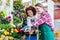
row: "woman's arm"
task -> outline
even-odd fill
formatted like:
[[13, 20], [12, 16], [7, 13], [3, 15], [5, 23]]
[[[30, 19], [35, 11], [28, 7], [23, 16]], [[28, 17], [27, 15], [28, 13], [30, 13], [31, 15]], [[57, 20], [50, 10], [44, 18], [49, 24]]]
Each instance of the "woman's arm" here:
[[49, 14], [45, 14], [45, 15], [38, 19], [34, 22], [31, 24], [34, 26], [38, 26], [44, 23], [48, 20], [49, 17], [50, 19], [50, 15]]

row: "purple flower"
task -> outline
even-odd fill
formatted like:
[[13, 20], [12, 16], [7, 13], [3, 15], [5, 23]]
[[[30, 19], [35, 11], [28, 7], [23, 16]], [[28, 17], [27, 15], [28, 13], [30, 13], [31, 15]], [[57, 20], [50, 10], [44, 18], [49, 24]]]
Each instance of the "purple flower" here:
[[6, 19], [7, 20], [11, 20], [11, 16], [7, 16]]
[[18, 17], [23, 18], [23, 16], [21, 15]]
[[20, 12], [18, 11], [15, 13], [20, 14]]
[[11, 13], [12, 14], [14, 14], [13, 10]]
[[8, 16], [8, 18], [11, 18], [11, 16]]

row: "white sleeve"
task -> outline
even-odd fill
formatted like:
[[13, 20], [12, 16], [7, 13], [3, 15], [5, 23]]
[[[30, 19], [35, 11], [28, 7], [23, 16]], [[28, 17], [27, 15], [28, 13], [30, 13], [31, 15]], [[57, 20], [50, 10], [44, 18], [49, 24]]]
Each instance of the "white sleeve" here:
[[32, 26], [31, 19], [29, 18], [27, 18], [27, 25], [31, 27]]

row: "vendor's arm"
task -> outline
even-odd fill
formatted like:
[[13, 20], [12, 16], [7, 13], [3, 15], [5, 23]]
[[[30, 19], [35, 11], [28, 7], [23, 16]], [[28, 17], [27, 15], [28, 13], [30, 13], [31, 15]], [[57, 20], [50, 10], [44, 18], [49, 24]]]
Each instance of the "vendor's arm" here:
[[43, 16], [35, 21], [35, 22], [32, 23], [33, 26], [38, 26], [44, 23], [49, 19], [47, 18], [51, 19], [49, 14], [44, 14], [44, 16]]

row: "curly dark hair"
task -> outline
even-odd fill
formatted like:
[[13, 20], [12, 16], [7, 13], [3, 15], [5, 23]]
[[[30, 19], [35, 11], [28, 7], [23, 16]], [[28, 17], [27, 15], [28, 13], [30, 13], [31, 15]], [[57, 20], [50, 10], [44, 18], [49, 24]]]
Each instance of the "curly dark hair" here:
[[29, 16], [27, 11], [31, 10], [33, 13], [33, 15], [36, 15], [36, 9], [32, 6], [28, 6], [30, 7], [26, 8], [26, 15]]

